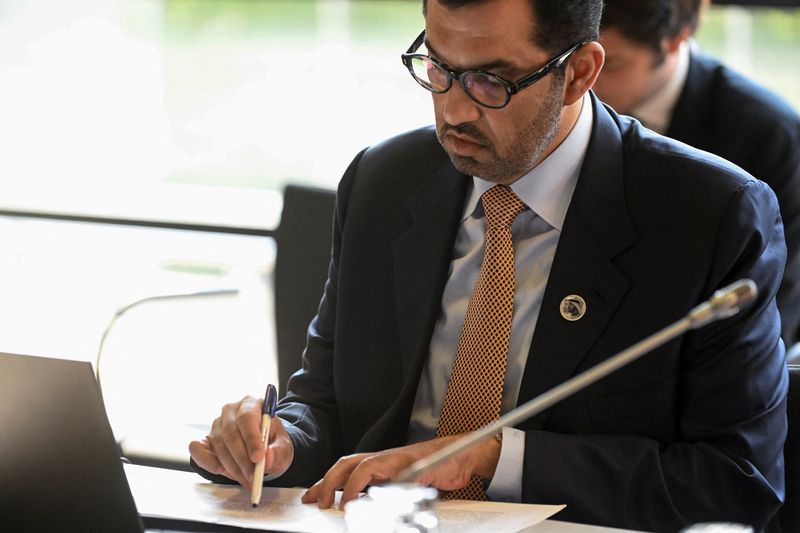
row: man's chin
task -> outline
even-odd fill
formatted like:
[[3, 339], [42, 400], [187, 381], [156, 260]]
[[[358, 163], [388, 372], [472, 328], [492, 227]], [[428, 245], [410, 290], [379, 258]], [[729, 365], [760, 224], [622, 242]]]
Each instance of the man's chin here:
[[459, 156], [451, 153], [449, 155], [455, 168], [460, 172], [467, 175], [472, 176], [494, 183], [499, 183], [503, 180], [488, 170], [490, 165], [486, 163], [482, 163], [472, 157]]
[[473, 157], [457, 155], [449, 151], [447, 152], [453, 164], [457, 170], [465, 174], [472, 175], [474, 176], [480, 174], [484, 167], [485, 166]]

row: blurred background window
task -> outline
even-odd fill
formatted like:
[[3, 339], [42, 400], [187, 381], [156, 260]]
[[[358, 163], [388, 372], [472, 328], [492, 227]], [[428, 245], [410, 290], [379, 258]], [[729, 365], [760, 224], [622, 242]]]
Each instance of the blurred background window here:
[[[291, 181], [333, 188], [356, 151], [398, 133], [433, 122], [430, 96], [412, 81], [399, 58], [424, 25], [418, 0], [122, 0], [3, 0], [0, 10], [0, 210], [142, 221], [220, 226], [234, 233], [199, 232], [6, 216], [0, 224], [0, 350], [94, 360], [102, 332], [118, 309], [147, 296], [229, 288], [237, 290], [237, 296], [141, 304], [119, 317], [104, 349], [116, 387], [114, 411], [126, 409], [116, 418], [153, 428], [152, 414], [160, 409], [132, 399], [138, 394], [172, 398], [171, 406], [160, 413], [162, 425], [183, 424], [203, 430], [222, 404], [249, 392], [259, 393], [275, 376], [271, 276], [275, 245], [267, 235], [278, 223], [282, 187]], [[800, 106], [800, 9], [712, 5], [696, 37], [702, 47]], [[263, 236], [238, 234], [241, 229], [262, 230]], [[176, 453], [185, 455], [182, 437]]]
[[[77, 0], [55, 3], [44, 0], [4, 0], [0, 15], [0, 191], [2, 206], [264, 227], [272, 220], [251, 200], [261, 193], [279, 190], [288, 180], [333, 187], [356, 151], [399, 132], [432, 122], [430, 97], [410, 80], [398, 57], [424, 25], [418, 0]], [[800, 10], [716, 5], [709, 10], [697, 36], [701, 46], [800, 106]], [[245, 210], [233, 204], [210, 207], [203, 194], [217, 195], [219, 188], [245, 189], [253, 195]]]

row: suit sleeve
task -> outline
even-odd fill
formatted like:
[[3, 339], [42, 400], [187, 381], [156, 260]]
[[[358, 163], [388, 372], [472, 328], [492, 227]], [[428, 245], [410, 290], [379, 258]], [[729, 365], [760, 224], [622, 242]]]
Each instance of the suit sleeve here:
[[787, 119], [786, 124], [773, 125], [771, 132], [765, 132], [765, 141], [759, 145], [759, 150], [753, 157], [751, 173], [768, 183], [773, 189], [779, 201], [787, 249], [787, 261], [785, 274], [777, 295], [777, 301], [782, 320], [782, 335], [788, 347], [800, 339], [800, 149], [800, 121]]
[[309, 486], [321, 478], [327, 470], [341, 455], [341, 434], [333, 373], [337, 305], [338, 261], [345, 221], [346, 205], [349, 192], [362, 152], [351, 163], [339, 184], [333, 222], [332, 250], [328, 276], [318, 311], [308, 328], [306, 348], [302, 358], [302, 368], [289, 379], [286, 396], [279, 403], [277, 413], [283, 420], [294, 445], [294, 458], [291, 466], [283, 475], [267, 484], [281, 486]]
[[[286, 396], [280, 401], [276, 410], [292, 440], [294, 448], [294, 459], [288, 470], [279, 477], [264, 483], [266, 485], [289, 487], [309, 486], [321, 478], [329, 467], [340, 457], [340, 432], [333, 374], [334, 344], [336, 320], [338, 273], [338, 260], [349, 189], [363, 152], [356, 157], [345, 172], [338, 189], [333, 224], [332, 249], [328, 275], [317, 314], [308, 327], [306, 348], [302, 358], [302, 368], [290, 377]], [[235, 482], [226, 477], [208, 472], [191, 460], [190, 467], [200, 475], [214, 482], [231, 484]]]
[[688, 524], [712, 521], [740, 522], [754, 525], [760, 532], [783, 500], [783, 445], [787, 429], [785, 400], [788, 384], [775, 297], [785, 261], [785, 248], [776, 200], [765, 184], [753, 180], [745, 183], [733, 197], [720, 226], [713, 264], [708, 276], [708, 293], [746, 276], [754, 280], [759, 288], [758, 300], [735, 316], [686, 334], [681, 341], [675, 406], [678, 438], [671, 443], [636, 435], [563, 434], [538, 430], [527, 431], [523, 480], [523, 502], [568, 504], [559, 519], [617, 526], [656, 531], [677, 531]]

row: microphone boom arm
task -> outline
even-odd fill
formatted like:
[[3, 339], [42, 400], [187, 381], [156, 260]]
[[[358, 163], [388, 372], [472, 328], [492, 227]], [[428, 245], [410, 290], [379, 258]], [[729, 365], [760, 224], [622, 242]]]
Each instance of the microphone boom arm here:
[[748, 279], [743, 279], [715, 292], [710, 299], [694, 308], [683, 318], [638, 342], [608, 359], [592, 367], [510, 411], [493, 422], [466, 435], [427, 457], [416, 462], [400, 473], [394, 482], [401, 483], [410, 483], [427, 470], [443, 462], [465, 449], [486, 438], [501, 432], [503, 427], [510, 427], [535, 415], [639, 358], [645, 354], [691, 329], [696, 329], [716, 320], [729, 317], [737, 313], [741, 307], [751, 302], [758, 295], [755, 283]]

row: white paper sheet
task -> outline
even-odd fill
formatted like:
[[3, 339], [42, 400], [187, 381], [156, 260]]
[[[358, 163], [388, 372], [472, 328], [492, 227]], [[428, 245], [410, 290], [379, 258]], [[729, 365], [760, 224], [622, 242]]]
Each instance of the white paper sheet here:
[[[125, 471], [139, 512], [142, 516], [193, 521], [286, 532], [343, 533], [347, 531], [343, 512], [336, 509], [321, 510], [315, 505], [301, 503], [300, 498], [305, 489], [264, 488], [260, 507], [251, 508], [249, 492], [237, 486], [211, 484], [192, 473], [125, 464]], [[437, 505], [440, 533], [469, 533], [481, 531], [496, 533], [515, 533], [540, 522], [564, 508], [564, 505], [545, 505], [511, 504], [494, 502], [440, 501]]]

